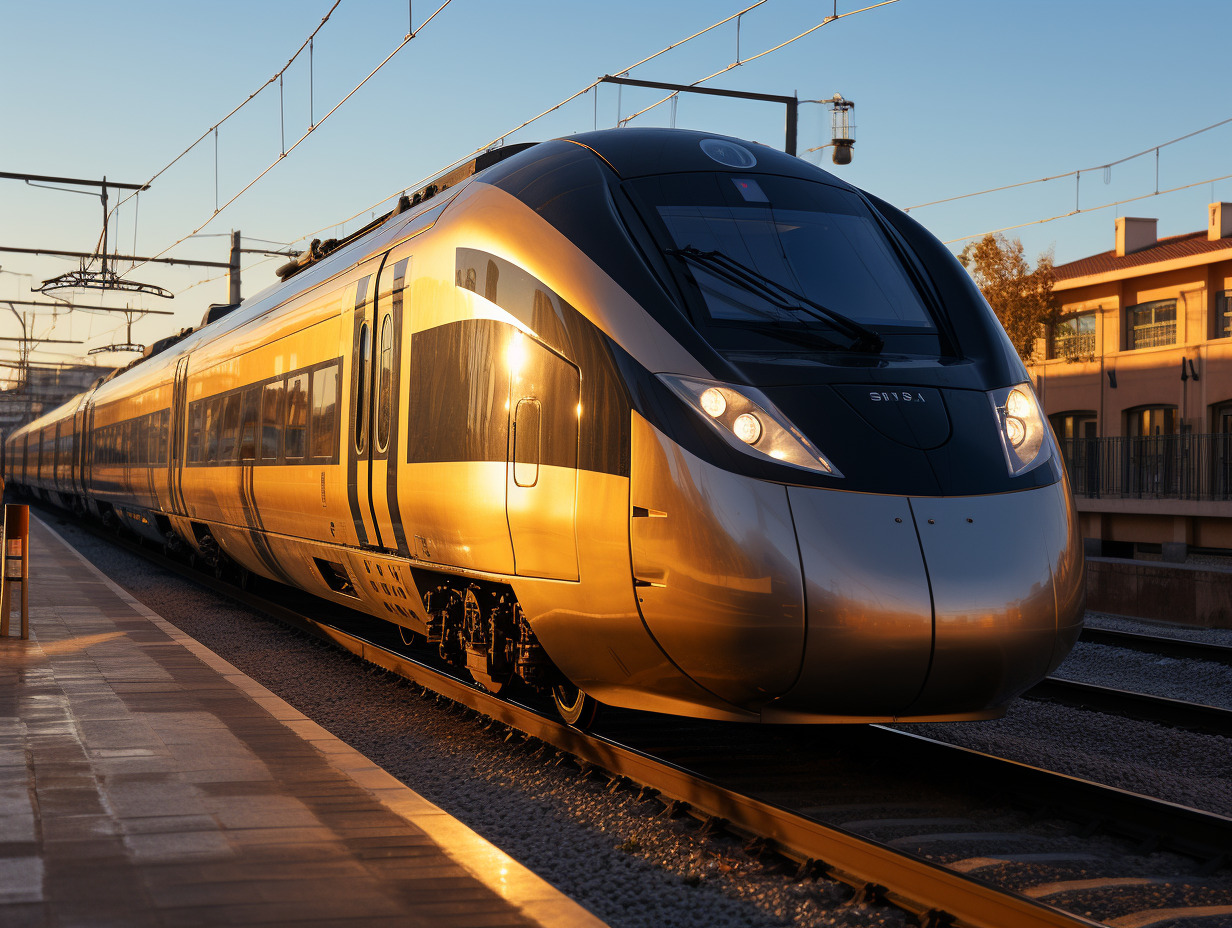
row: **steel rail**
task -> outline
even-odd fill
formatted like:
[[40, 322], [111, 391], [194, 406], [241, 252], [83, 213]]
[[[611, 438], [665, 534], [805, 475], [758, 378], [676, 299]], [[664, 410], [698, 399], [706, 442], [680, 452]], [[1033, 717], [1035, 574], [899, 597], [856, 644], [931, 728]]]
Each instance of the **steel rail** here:
[[[308, 616], [293, 606], [296, 600], [327, 603], [295, 590], [288, 606], [227, 583], [136, 543], [96, 530], [96, 533], [200, 585], [238, 601], [281, 622], [334, 645], [525, 736], [573, 757], [582, 765], [653, 790], [668, 807], [721, 823], [731, 832], [763, 841], [766, 847], [802, 863], [802, 871], [823, 874], [919, 916], [922, 924], [957, 924], [976, 928], [1014, 926], [1061, 926], [1092, 928], [1100, 923], [1015, 892], [1002, 889], [835, 826], [804, 817], [784, 807], [742, 793], [672, 763], [595, 734], [578, 732], [533, 708], [493, 696], [473, 683], [399, 653], [366, 636]], [[1232, 842], [1231, 819], [881, 726], [869, 726], [880, 737], [895, 740], [891, 749], [897, 757], [932, 768], [962, 769], [962, 775], [1055, 808], [1067, 808], [1100, 820], [1110, 830], [1153, 841], [1165, 835], [1170, 846], [1210, 858]], [[388, 624], [361, 615], [359, 620], [379, 629]]]
[[1098, 825], [1104, 831], [1171, 848], [1210, 862], [1220, 858], [1232, 844], [1232, 818], [1145, 795], [925, 737], [914, 733], [877, 725], [870, 727], [897, 739], [890, 748], [902, 764], [966, 782], [984, 783], [997, 791]]
[[1112, 646], [1179, 659], [1207, 661], [1232, 666], [1232, 646], [1190, 641], [1179, 638], [1088, 627], [1082, 629], [1080, 640], [1084, 642]]
[[1232, 737], [1232, 710], [1213, 706], [1053, 677], [1049, 677], [1022, 695], [1027, 699], [1071, 706], [1144, 721], [1157, 722], [1171, 727], [1197, 732]]

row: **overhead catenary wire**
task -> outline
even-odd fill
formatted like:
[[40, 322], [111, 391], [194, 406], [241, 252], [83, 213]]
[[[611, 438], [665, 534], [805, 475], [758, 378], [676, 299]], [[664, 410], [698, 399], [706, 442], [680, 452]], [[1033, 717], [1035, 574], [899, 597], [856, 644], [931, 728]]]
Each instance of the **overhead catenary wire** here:
[[912, 210], [956, 201], [1070, 177], [1102, 170], [1107, 181], [1111, 168], [1153, 153], [1157, 156], [1156, 181], [1158, 185], [1158, 153], [1161, 149], [1223, 126], [1232, 123], [1232, 116], [1210, 125], [1151, 147], [1137, 153], [1109, 162], [1091, 167], [967, 193], [904, 207], [904, 211], [908, 212]]
[[[220, 206], [216, 207], [214, 213], [190, 232], [150, 257], [155, 258], [161, 257], [189, 238], [195, 235], [208, 225], [222, 212], [261, 180], [345, 104], [380, 70], [435, 19], [438, 14], [451, 4], [454, 0], [445, 0], [442, 4], [425, 20], [415, 32], [409, 34], [341, 100], [292, 144], [286, 148], [255, 177]], [[142, 265], [137, 263], [134, 268]]]
[[[817, 31], [827, 25], [838, 20], [899, 2], [899, 0], [881, 0], [883, 1], [863, 8], [825, 17], [823, 21], [807, 30], [753, 56], [735, 62], [707, 76], [692, 82], [691, 87], [701, 84], [741, 66], [777, 51]], [[672, 93], [629, 116], [619, 120], [621, 126], [626, 125], [634, 119], [675, 97], [677, 93]]]
[[[207, 129], [195, 140], [174, 158], [152, 175], [146, 183], [147, 187], [187, 155], [212, 133], [216, 133], [217, 129], [259, 95], [263, 90], [282, 77], [285, 72], [296, 60], [330, 19], [342, 0], [335, 1], [317, 26], [281, 69], [213, 125]], [[124, 197], [116, 206], [122, 205], [129, 197]]]
[[989, 235], [995, 235], [1008, 231], [1043, 224], [1078, 215], [1102, 210], [1134, 202], [1181, 191], [1206, 184], [1211, 184], [1224, 180], [1232, 179], [1232, 173], [1217, 177], [1209, 178], [1199, 181], [1162, 190], [1157, 189], [1150, 193], [1106, 203], [1100, 205], [1078, 209], [1044, 218], [1007, 226], [971, 235], [966, 235], [944, 241], [946, 245], [982, 238]]
[[[484, 145], [406, 186], [403, 190], [413, 190], [490, 149], [505, 139], [558, 110], [589, 92], [596, 91], [594, 120], [597, 128], [597, 87], [603, 82], [597, 79], [585, 87], [516, 126], [496, 136]], [[767, 0], [758, 1], [617, 71], [611, 72], [613, 76], [626, 76], [633, 70], [763, 5]], [[774, 52], [816, 31], [828, 22], [865, 12], [895, 3], [899, 0], [885, 0], [870, 6], [840, 14], [836, 13], [810, 29], [739, 63], [746, 63]], [[300, 237], [297, 241], [307, 241], [331, 229], [336, 229], [396, 198], [396, 193], [383, 198], [340, 221], [330, 223]], [[694, 83], [701, 83], [729, 70], [737, 65], [733, 65]], [[670, 99], [670, 95], [659, 102]]]
[[[414, 190], [430, 180], [462, 164], [496, 145], [506, 138], [597, 88], [603, 82], [596, 80], [590, 84], [561, 101], [493, 139], [460, 158], [407, 186], [404, 190]], [[626, 75], [632, 70], [707, 33], [764, 4], [769, 0], [758, 0], [753, 4], [655, 52], [618, 71], [614, 72], [614, 76]], [[399, 194], [391, 194], [338, 222], [332, 222], [295, 240], [306, 241], [330, 229], [336, 229], [395, 198]], [[595, 124], [597, 129], [597, 92], [595, 102]]]

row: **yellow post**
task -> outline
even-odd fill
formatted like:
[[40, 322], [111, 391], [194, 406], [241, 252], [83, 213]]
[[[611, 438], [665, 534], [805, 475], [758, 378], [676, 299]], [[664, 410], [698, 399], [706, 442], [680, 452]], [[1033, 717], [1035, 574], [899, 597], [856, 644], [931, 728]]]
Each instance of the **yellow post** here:
[[22, 504], [8, 504], [4, 506], [3, 559], [3, 584], [0, 590], [0, 636], [7, 636], [9, 632], [12, 584], [18, 582], [21, 586], [21, 639], [29, 639], [28, 585], [29, 573], [28, 544], [29, 540], [29, 506]]

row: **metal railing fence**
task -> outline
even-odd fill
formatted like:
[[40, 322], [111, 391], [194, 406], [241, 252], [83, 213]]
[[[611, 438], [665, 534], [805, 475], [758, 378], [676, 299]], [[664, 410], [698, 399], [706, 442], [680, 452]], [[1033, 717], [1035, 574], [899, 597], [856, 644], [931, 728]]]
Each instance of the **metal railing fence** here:
[[1133, 325], [1130, 330], [1130, 338], [1129, 349], [1135, 349], [1157, 347], [1176, 344], [1176, 324], [1175, 320], [1157, 322]]
[[1076, 497], [1199, 500], [1232, 500], [1232, 434], [1190, 434], [1140, 437], [1080, 438], [1058, 440]]
[[1070, 333], [1066, 332], [1053, 335], [1053, 352], [1052, 357], [1059, 359], [1073, 359], [1077, 360], [1095, 356], [1096, 347], [1095, 334], [1091, 332]]

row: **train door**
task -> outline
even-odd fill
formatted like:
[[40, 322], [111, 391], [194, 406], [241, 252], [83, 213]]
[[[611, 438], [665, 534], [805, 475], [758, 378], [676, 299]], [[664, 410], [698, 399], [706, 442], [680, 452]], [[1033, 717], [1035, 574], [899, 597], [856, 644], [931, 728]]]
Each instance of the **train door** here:
[[92, 494], [94, 454], [95, 445], [94, 426], [95, 403], [89, 400], [83, 420], [83, 446], [81, 459], [83, 494], [87, 497]]
[[403, 294], [410, 258], [385, 263], [379, 272], [373, 316], [372, 375], [368, 414], [370, 424], [369, 449], [370, 498], [380, 546], [410, 555], [402, 523], [397, 493], [401, 432], [398, 410], [404, 364], [403, 324]]
[[62, 451], [62, 421], [57, 421], [54, 427], [53, 436], [50, 452], [50, 489], [59, 492], [62, 488], [62, 481], [61, 466], [64, 462]]
[[188, 515], [184, 503], [182, 486], [184, 454], [187, 424], [187, 395], [188, 357], [178, 359], [174, 377], [172, 395], [169, 452], [167, 459], [169, 507], [177, 515]]
[[359, 279], [354, 290], [350, 387], [350, 446], [347, 458], [348, 499], [358, 543], [372, 547], [395, 547], [391, 538], [388, 545], [380, 532], [378, 519], [373, 503], [373, 454], [376, 365], [377, 313], [376, 282], [385, 257], [370, 260], [367, 275]]
[[517, 332], [510, 346], [510, 434], [506, 489], [508, 522], [514, 551], [515, 573], [519, 575], [577, 581], [578, 575], [575, 523], [580, 379], [578, 368], [534, 339]]
[[86, 449], [88, 445], [87, 427], [90, 404], [89, 400], [83, 398], [74, 415], [74, 438], [72, 450], [72, 492], [84, 502], [87, 489], [85, 469]]

